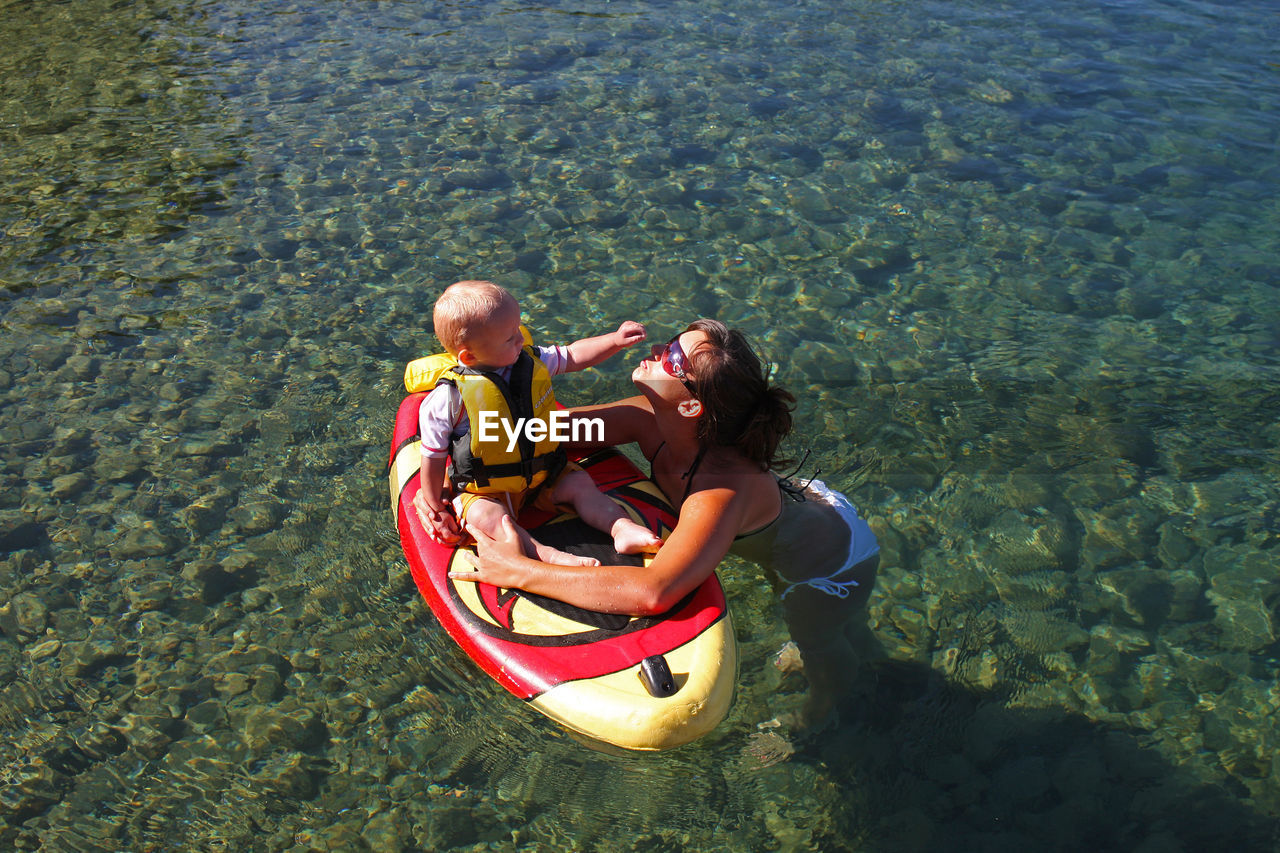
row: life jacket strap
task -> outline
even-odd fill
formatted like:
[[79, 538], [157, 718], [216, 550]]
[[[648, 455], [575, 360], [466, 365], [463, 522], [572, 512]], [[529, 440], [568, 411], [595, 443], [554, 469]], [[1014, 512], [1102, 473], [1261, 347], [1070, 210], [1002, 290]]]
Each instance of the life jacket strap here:
[[549, 473], [542, 483], [553, 481], [567, 465], [567, 452], [561, 447], [550, 453], [529, 459], [496, 464], [487, 464], [473, 456], [471, 476], [454, 483], [456, 487], [470, 483], [479, 488], [487, 488], [492, 480], [505, 477], [518, 476], [529, 482], [538, 473], [545, 470]]

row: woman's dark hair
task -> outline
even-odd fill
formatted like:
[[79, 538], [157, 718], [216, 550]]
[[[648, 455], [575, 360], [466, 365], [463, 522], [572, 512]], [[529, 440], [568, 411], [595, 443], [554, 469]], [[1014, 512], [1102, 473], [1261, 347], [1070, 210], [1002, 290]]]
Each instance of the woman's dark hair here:
[[693, 369], [692, 381], [694, 394], [703, 404], [703, 412], [698, 421], [697, 438], [703, 446], [735, 447], [749, 459], [766, 469], [786, 462], [776, 457], [779, 445], [790, 431], [795, 398], [783, 388], [769, 385], [760, 359], [746, 337], [739, 331], [730, 329], [720, 321], [704, 318], [692, 322], [685, 331], [702, 331], [708, 340], [690, 353]]

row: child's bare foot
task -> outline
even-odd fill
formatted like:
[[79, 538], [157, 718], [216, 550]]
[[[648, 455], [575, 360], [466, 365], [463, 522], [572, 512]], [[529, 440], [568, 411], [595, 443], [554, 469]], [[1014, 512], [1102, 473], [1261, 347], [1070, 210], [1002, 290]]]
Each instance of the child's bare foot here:
[[619, 554], [627, 554], [650, 553], [656, 552], [662, 544], [662, 540], [647, 528], [628, 519], [624, 518], [614, 522], [609, 533], [613, 537], [614, 549]]
[[539, 543], [535, 543], [536, 558], [552, 565], [579, 566], [599, 566], [600, 562], [598, 559], [576, 555]]

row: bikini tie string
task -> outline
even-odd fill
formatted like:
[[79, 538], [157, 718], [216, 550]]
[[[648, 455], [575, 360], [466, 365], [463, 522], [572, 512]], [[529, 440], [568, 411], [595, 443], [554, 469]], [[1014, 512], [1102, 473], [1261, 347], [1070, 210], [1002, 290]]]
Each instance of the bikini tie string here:
[[811, 449], [806, 449], [802, 458], [793, 471], [779, 478], [779, 486], [781, 490], [794, 500], [802, 502], [807, 500], [803, 492], [815, 478], [821, 473], [820, 469], [815, 469], [814, 473], [801, 485], [797, 485], [791, 480], [801, 469], [811, 454]]

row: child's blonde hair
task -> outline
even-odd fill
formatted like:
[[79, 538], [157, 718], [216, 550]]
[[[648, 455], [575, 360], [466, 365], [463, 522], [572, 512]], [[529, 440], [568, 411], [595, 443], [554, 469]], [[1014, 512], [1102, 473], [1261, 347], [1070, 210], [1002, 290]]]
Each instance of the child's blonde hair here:
[[435, 334], [447, 351], [454, 354], [475, 334], [485, 326], [495, 314], [507, 307], [518, 307], [516, 300], [507, 290], [491, 282], [476, 280], [463, 280], [450, 285], [436, 301], [433, 313], [433, 322]]

